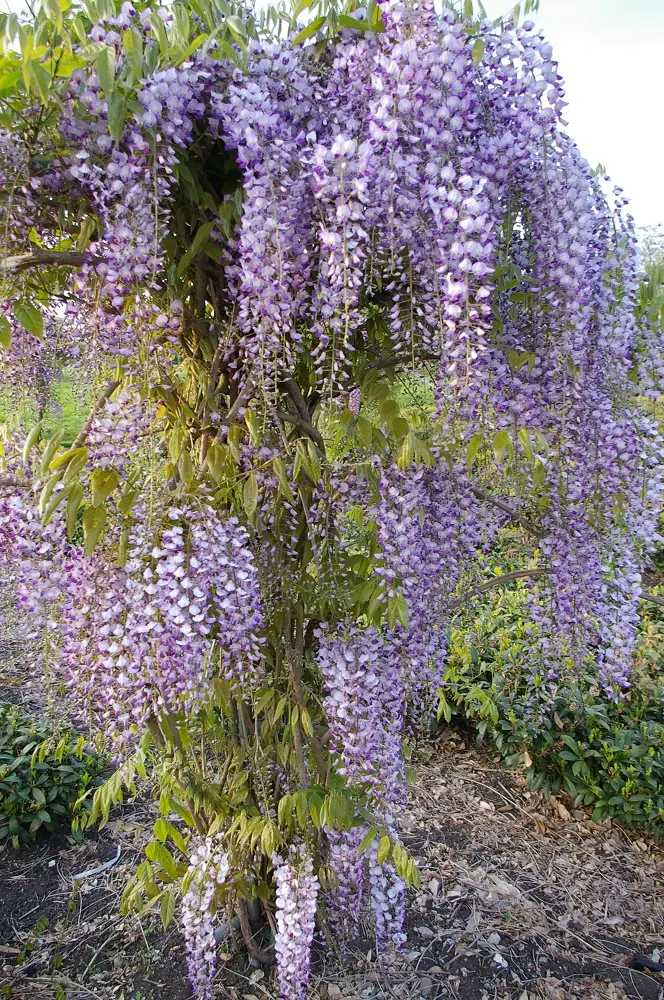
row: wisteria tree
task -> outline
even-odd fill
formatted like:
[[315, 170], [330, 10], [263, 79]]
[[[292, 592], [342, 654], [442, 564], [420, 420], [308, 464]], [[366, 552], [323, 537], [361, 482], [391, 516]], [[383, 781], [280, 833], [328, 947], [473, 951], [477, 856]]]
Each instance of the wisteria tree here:
[[[125, 895], [126, 907], [159, 907], [165, 925], [179, 913], [197, 997], [209, 997], [215, 965], [215, 924], [237, 929], [254, 960], [277, 963], [279, 989], [288, 1000], [305, 997], [313, 935], [353, 936], [363, 909], [372, 914], [379, 948], [402, 943], [406, 885], [418, 878], [398, 834], [405, 797], [404, 735], [435, 713], [451, 616], [475, 593], [522, 575], [532, 588], [531, 629], [523, 683], [537, 712], [573, 672], [591, 669], [613, 699], [626, 689], [642, 591], [640, 570], [655, 539], [662, 484], [660, 438], [640, 402], [657, 400], [662, 369], [661, 332], [638, 297], [634, 235], [620, 190], [609, 196], [564, 129], [564, 90], [550, 47], [530, 21], [493, 24], [466, 4], [436, 13], [430, 0], [339, 7], [303, 0], [292, 17], [269, 8], [260, 16], [217, 0], [172, 3], [46, 0], [28, 18], [0, 15], [1, 366], [3, 399], [21, 413], [29, 396], [46, 412], [50, 390], [64, 365], [95, 392], [89, 418], [71, 445], [12, 420], [5, 436], [0, 508], [2, 570], [41, 630], [44, 674], [74, 717], [105, 737], [118, 768], [94, 800], [94, 822], [146, 777], [160, 799], [153, 840]], [[483, 566], [498, 529], [513, 522], [533, 543], [524, 568], [488, 581]]]

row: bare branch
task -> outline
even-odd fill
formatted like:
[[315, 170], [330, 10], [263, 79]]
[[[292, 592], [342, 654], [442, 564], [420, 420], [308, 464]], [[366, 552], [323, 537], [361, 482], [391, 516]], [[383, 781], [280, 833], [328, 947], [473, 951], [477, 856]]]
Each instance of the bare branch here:
[[299, 415], [299, 420], [290, 414], [279, 412], [279, 416], [303, 430], [314, 442], [323, 455], [327, 454], [324, 440], [317, 428], [312, 424], [311, 415], [305, 399], [295, 378], [290, 377], [284, 380], [283, 384]]
[[38, 249], [31, 252], [6, 258], [0, 261], [0, 273], [18, 273], [34, 267], [57, 266], [69, 266], [79, 268], [88, 263], [97, 264], [100, 259], [92, 256], [87, 253], [67, 250], [61, 251]]
[[483, 489], [477, 486], [471, 486], [471, 491], [476, 497], [482, 501], [492, 505], [506, 514], [513, 520], [519, 524], [532, 536], [538, 539], [545, 537], [545, 533], [508, 504], [504, 501], [498, 498], [493, 496]]
[[291, 377], [285, 379], [283, 384], [296, 407], [298, 412], [304, 421], [310, 422], [311, 418], [307, 404], [304, 398], [295, 378]]
[[257, 961], [264, 965], [271, 965], [275, 963], [275, 959], [274, 952], [261, 949], [255, 942], [249, 919], [246, 902], [244, 899], [237, 899], [236, 904], [236, 912], [239, 919], [243, 938], [248, 951]]
[[536, 578], [553, 574], [554, 570], [550, 568], [542, 567], [535, 567], [537, 568], [513, 571], [490, 580], [469, 591], [450, 605], [450, 611], [457, 610], [474, 597], [479, 596], [494, 588], [514, 580], [528, 578]]
[[319, 431], [308, 421], [294, 414], [279, 410], [276, 413], [281, 420], [290, 423], [308, 436], [317, 446], [319, 450], [324, 456], [326, 454], [325, 443]]
[[653, 594], [647, 591], [642, 591], [640, 595], [640, 599], [646, 602], [654, 604], [658, 606], [664, 607], [664, 598]]
[[32, 489], [33, 485], [30, 481], [9, 475], [7, 476], [0, 476], [0, 489], [4, 488], [19, 489]]
[[[480, 596], [492, 589], [514, 580], [554, 575], [554, 569], [545, 567], [535, 567], [537, 568], [513, 571], [490, 580], [467, 592], [449, 606], [449, 611], [456, 611], [474, 597]], [[664, 607], [664, 598], [643, 589], [639, 596], [641, 601]]]
[[91, 430], [94, 420], [109, 398], [121, 384], [119, 380], [114, 380], [108, 384], [102, 393], [95, 402], [86, 422], [74, 441], [72, 443], [69, 450], [72, 450], [82, 446]]

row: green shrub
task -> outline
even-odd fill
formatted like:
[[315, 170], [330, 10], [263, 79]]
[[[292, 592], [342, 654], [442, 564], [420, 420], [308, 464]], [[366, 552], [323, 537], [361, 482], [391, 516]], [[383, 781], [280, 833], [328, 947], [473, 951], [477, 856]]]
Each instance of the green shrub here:
[[551, 705], [538, 710], [531, 676], [523, 671], [528, 658], [524, 649], [528, 629], [525, 587], [492, 594], [473, 607], [471, 628], [466, 621], [450, 635], [450, 653], [438, 716], [449, 722], [455, 714], [475, 726], [479, 741], [488, 733], [509, 767], [523, 766], [530, 787], [548, 796], [564, 789], [576, 805], [591, 806], [593, 819], [614, 818], [624, 823], [646, 827], [654, 836], [664, 839], [664, 616], [658, 608], [643, 608], [638, 648], [629, 691], [623, 701], [611, 702], [600, 688], [590, 663], [586, 675], [559, 688]]
[[593, 806], [593, 820], [613, 817], [626, 824], [643, 826], [659, 837], [664, 836], [664, 722], [661, 709], [643, 716], [638, 698], [614, 704], [599, 694], [591, 682], [584, 691], [581, 687], [559, 689], [549, 714], [542, 718], [532, 716], [524, 699], [510, 703], [502, 699], [498, 704], [499, 721], [493, 733], [494, 741], [509, 765], [528, 764], [525, 774], [531, 788], [549, 795], [564, 789], [576, 805]]
[[31, 721], [21, 709], [10, 705], [0, 705], [0, 842], [10, 838], [15, 848], [34, 839], [41, 830], [51, 833], [70, 819], [74, 805], [93, 786], [102, 766], [101, 760], [85, 746], [84, 738], [67, 734], [57, 741], [48, 723]]

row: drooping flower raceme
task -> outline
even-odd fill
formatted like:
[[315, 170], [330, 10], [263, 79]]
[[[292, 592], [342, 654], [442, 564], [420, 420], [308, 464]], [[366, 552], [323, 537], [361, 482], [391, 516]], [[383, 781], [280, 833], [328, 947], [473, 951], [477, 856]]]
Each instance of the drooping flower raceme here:
[[308, 983], [310, 974], [311, 948], [313, 940], [319, 886], [318, 877], [314, 874], [312, 859], [306, 849], [292, 848], [286, 860], [276, 856], [274, 872], [276, 887], [276, 917], [277, 929], [275, 943], [280, 994], [286, 1000], [306, 1000]]
[[185, 940], [188, 974], [197, 1000], [212, 1000], [212, 986], [216, 965], [216, 948], [212, 907], [218, 887], [225, 882], [229, 871], [229, 860], [220, 837], [216, 836], [204, 838], [199, 838], [190, 851], [187, 876], [188, 886], [182, 900], [182, 927]]

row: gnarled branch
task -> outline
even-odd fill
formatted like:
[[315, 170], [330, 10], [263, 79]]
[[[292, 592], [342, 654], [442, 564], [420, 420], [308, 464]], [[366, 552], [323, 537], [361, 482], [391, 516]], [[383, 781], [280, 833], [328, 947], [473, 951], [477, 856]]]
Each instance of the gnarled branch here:
[[295, 427], [300, 430], [314, 442], [322, 454], [326, 454], [324, 439], [318, 430], [308, 421], [297, 415], [280, 410], [275, 410], [276, 414], [280, 420], [290, 423]]
[[[536, 568], [513, 571], [490, 580], [467, 592], [449, 605], [449, 611], [456, 611], [474, 597], [480, 596], [494, 588], [518, 579], [535, 578], [552, 575], [556, 572], [552, 568], [542, 567], [534, 567]], [[664, 608], [664, 598], [643, 589], [639, 596], [641, 600]]]
[[538, 539], [545, 537], [545, 532], [544, 532], [508, 504], [500, 499], [495, 497], [480, 487], [476, 486], [471, 486], [471, 492], [481, 501], [492, 505], [507, 515], [527, 531], [532, 536]]
[[83, 427], [71, 445], [69, 451], [82, 446], [87, 438], [96, 417], [107, 401], [121, 384], [120, 380], [114, 380], [106, 386], [104, 390], [95, 402], [89, 415]]
[[535, 578], [553, 574], [555, 570], [545, 567], [535, 567], [537, 568], [513, 571], [490, 580], [465, 593], [462, 597], [454, 601], [450, 606], [451, 611], [457, 610], [474, 597], [479, 596], [498, 586], [514, 580], [526, 578]]
[[236, 904], [236, 912], [239, 920], [243, 938], [248, 951], [257, 961], [264, 965], [270, 965], [274, 964], [276, 960], [273, 951], [267, 951], [260, 948], [254, 941], [254, 934], [252, 931], [247, 909], [246, 901], [242, 899], [237, 899]]
[[17, 255], [0, 260], [0, 273], [19, 273], [34, 267], [59, 266], [69, 266], [79, 268], [88, 263], [95, 264], [100, 262], [100, 258], [94, 257], [85, 252], [69, 250], [60, 251], [54, 250], [37, 249], [28, 253]]

